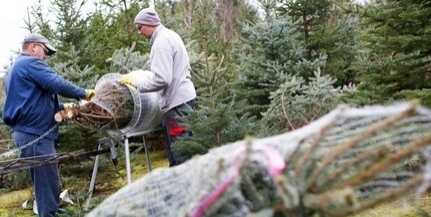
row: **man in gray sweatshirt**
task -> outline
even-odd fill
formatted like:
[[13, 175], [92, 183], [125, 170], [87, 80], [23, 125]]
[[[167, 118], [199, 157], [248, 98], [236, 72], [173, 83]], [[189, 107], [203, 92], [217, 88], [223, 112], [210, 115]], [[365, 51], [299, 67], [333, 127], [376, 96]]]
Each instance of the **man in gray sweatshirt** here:
[[160, 108], [164, 114], [162, 123], [165, 130], [167, 141], [167, 150], [170, 166], [174, 166], [182, 163], [186, 160], [171, 147], [172, 143], [182, 137], [192, 136], [191, 132], [187, 130], [185, 126], [181, 124], [177, 117], [188, 115], [186, 111], [188, 106], [193, 107], [196, 100], [196, 93], [194, 85], [191, 80], [189, 58], [184, 44], [180, 36], [175, 32], [163, 26], [156, 11], [150, 8], [145, 8], [138, 13], [134, 20], [134, 24], [137, 28], [139, 34], [147, 38], [151, 42], [150, 61], [150, 67], [152, 74], [148, 79], [133, 79], [129, 75], [124, 75], [120, 78], [120, 82], [124, 84], [128, 84], [135, 87], [141, 92], [157, 92], [160, 96], [159, 104]]

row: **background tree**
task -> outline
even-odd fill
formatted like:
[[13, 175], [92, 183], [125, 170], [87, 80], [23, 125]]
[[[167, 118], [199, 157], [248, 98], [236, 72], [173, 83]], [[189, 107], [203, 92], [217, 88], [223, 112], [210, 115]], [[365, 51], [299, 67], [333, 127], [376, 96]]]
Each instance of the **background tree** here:
[[189, 25], [178, 32], [184, 32], [185, 28], [190, 34], [182, 34], [185, 41], [189, 42], [187, 47], [191, 59], [192, 77], [198, 94], [197, 106], [185, 120], [188, 129], [192, 131], [194, 136], [173, 144], [182, 154], [188, 157], [198, 154], [203, 154], [212, 148], [241, 139], [246, 135], [255, 135], [256, 127], [253, 117], [243, 110], [246, 103], [237, 96], [235, 84], [236, 76], [233, 69], [238, 61], [233, 54], [232, 47], [240, 33], [238, 25], [244, 19], [253, 15], [253, 10], [245, 10], [251, 7], [244, 1], [183, 1], [187, 16]]
[[355, 86], [334, 87], [336, 80], [328, 75], [321, 75], [320, 67], [314, 73], [314, 77], [310, 77], [308, 82], [301, 77], [293, 76], [284, 83], [280, 85], [279, 89], [271, 93], [269, 98], [271, 101], [268, 110], [262, 113], [263, 117], [259, 126], [265, 126], [260, 132], [262, 136], [276, 135], [288, 131], [294, 130], [304, 126], [328, 113], [338, 105], [340, 96], [346, 92], [355, 92], [356, 90]]
[[398, 100], [416, 98], [424, 99], [422, 102], [429, 106], [430, 88], [430, 66], [431, 43], [429, 39], [430, 35], [430, 16], [431, 3], [427, 1], [388, 0], [384, 3], [367, 5], [360, 12], [362, 30], [358, 36], [358, 41], [361, 47], [361, 52], [357, 57], [355, 64], [355, 69], [358, 73], [360, 82], [358, 86], [360, 91], [352, 97], [354, 102], [359, 104], [386, 103]]
[[210, 149], [232, 142], [243, 139], [245, 135], [255, 135], [257, 128], [254, 117], [243, 111], [245, 105], [245, 101], [240, 101], [236, 95], [234, 89], [234, 83], [230, 83], [224, 76], [224, 68], [220, 68], [222, 64], [214, 61], [212, 57], [208, 57], [200, 55], [204, 59], [198, 60], [203, 65], [202, 69], [193, 73], [195, 85], [199, 87], [197, 92], [198, 98], [196, 110], [189, 111], [189, 116], [181, 119], [185, 122], [187, 128], [193, 132], [193, 137], [188, 137], [173, 144], [173, 148], [178, 149], [181, 154], [189, 158], [198, 154], [205, 154]]
[[[64, 0], [52, 1], [49, 7], [45, 8], [40, 5], [33, 7], [32, 15], [36, 19], [32, 22], [28, 21], [28, 25], [36, 26], [42, 34], [51, 39], [59, 52], [54, 58], [56, 63], [69, 61], [71, 57], [67, 54], [72, 50], [79, 51], [80, 59], [76, 64], [83, 67], [90, 66], [94, 66], [92, 73], [100, 75], [110, 72], [109, 66], [106, 62], [106, 59], [110, 58], [115, 50], [124, 47], [130, 47], [133, 42], [142, 40], [133, 24], [134, 16], [143, 8], [149, 6], [149, 1], [140, 1], [136, 0], [128, 1], [123, 0], [119, 3], [112, 0], [106, 0], [95, 2], [95, 10], [86, 12], [82, 11], [83, 4], [89, 4], [84, 0]], [[144, 46], [136, 46], [138, 50], [145, 52], [149, 50], [149, 45]], [[54, 17], [47, 18], [46, 13], [54, 15]]]
[[302, 25], [297, 28], [300, 34], [299, 38], [306, 50], [306, 54], [305, 59], [312, 61], [318, 56], [313, 55], [314, 52], [326, 55], [327, 58], [325, 66], [321, 68], [322, 74], [328, 74], [336, 78], [335, 86], [342, 86], [355, 81], [355, 73], [351, 66], [356, 52], [354, 36], [358, 20], [351, 12], [354, 7], [350, 0], [337, 1], [327, 0], [299, 0], [295, 1], [277, 0], [274, 8], [278, 17], [283, 17], [288, 16], [294, 21], [300, 20]]
[[265, 20], [254, 24], [245, 24], [242, 32], [243, 39], [235, 48], [241, 63], [237, 68], [238, 82], [238, 93], [242, 98], [247, 100], [253, 115], [260, 116], [260, 113], [266, 110], [270, 102], [269, 96], [271, 92], [277, 90], [281, 84], [283, 84], [293, 76], [303, 77], [305, 79], [311, 76], [313, 71], [325, 64], [325, 56], [314, 53], [315, 57], [314, 60], [307, 60], [307, 51], [304, 46], [304, 44], [300, 39], [300, 21], [295, 22], [288, 18], [276, 19], [269, 17]]

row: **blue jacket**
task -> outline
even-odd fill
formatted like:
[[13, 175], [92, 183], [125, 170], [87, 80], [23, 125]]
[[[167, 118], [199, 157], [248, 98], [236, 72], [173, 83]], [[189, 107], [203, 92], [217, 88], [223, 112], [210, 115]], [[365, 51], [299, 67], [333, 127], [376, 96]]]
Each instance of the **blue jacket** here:
[[[37, 135], [41, 135], [53, 127], [56, 123], [54, 119], [55, 113], [63, 109], [63, 105], [59, 103], [57, 94], [65, 97], [78, 99], [83, 98], [86, 94], [85, 90], [67, 81], [57, 74], [42, 60], [36, 57], [31, 56], [25, 53], [21, 53], [14, 62], [9, 71], [6, 82], [6, 98], [3, 111], [3, 119], [4, 123], [12, 127], [14, 131], [18, 131]], [[54, 129], [47, 137], [53, 139], [57, 138], [58, 129]]]

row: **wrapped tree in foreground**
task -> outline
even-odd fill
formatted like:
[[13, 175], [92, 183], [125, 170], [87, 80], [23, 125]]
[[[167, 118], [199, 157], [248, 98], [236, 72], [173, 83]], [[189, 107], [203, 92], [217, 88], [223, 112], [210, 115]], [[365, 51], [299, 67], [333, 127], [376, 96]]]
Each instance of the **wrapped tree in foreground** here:
[[[395, 199], [410, 193], [422, 194], [430, 184], [427, 178], [430, 174], [431, 126], [431, 111], [415, 103], [402, 103], [389, 106], [371, 106], [359, 108], [340, 106], [321, 118], [297, 130], [276, 136], [257, 139], [250, 138], [213, 149], [207, 154], [195, 157], [177, 167], [157, 169], [117, 191], [87, 215], [92, 216], [246, 216], [252, 213], [264, 216], [346, 216], [364, 211], [390, 199]], [[422, 160], [417, 164], [411, 164], [413, 158]]]

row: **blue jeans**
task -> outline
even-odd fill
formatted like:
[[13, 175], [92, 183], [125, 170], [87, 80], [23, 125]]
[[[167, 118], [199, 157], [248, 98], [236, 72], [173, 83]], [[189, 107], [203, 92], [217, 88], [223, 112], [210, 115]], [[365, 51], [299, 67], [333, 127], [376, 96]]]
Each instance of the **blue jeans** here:
[[[174, 142], [181, 138], [185, 137], [192, 136], [192, 132], [187, 130], [181, 123], [177, 118], [178, 117], [187, 116], [186, 108], [188, 107], [184, 104], [178, 106], [173, 108], [165, 113], [164, 113], [163, 117], [163, 121], [162, 123], [165, 130], [166, 142], [167, 153], [170, 167], [178, 165], [187, 160], [171, 147]], [[195, 99], [185, 103], [193, 108], [196, 100]]]
[[[59, 207], [59, 196], [61, 192], [60, 179], [57, 164], [49, 164], [51, 165], [46, 165], [29, 169], [31, 178], [34, 188], [37, 205], [37, 209], [40, 217], [54, 217]], [[46, 155], [55, 156], [56, 153], [54, 145], [54, 140], [49, 138], [42, 138], [41, 140], [20, 151], [20, 158]], [[17, 148], [37, 139], [40, 136], [21, 132], [14, 131], [14, 137]]]

